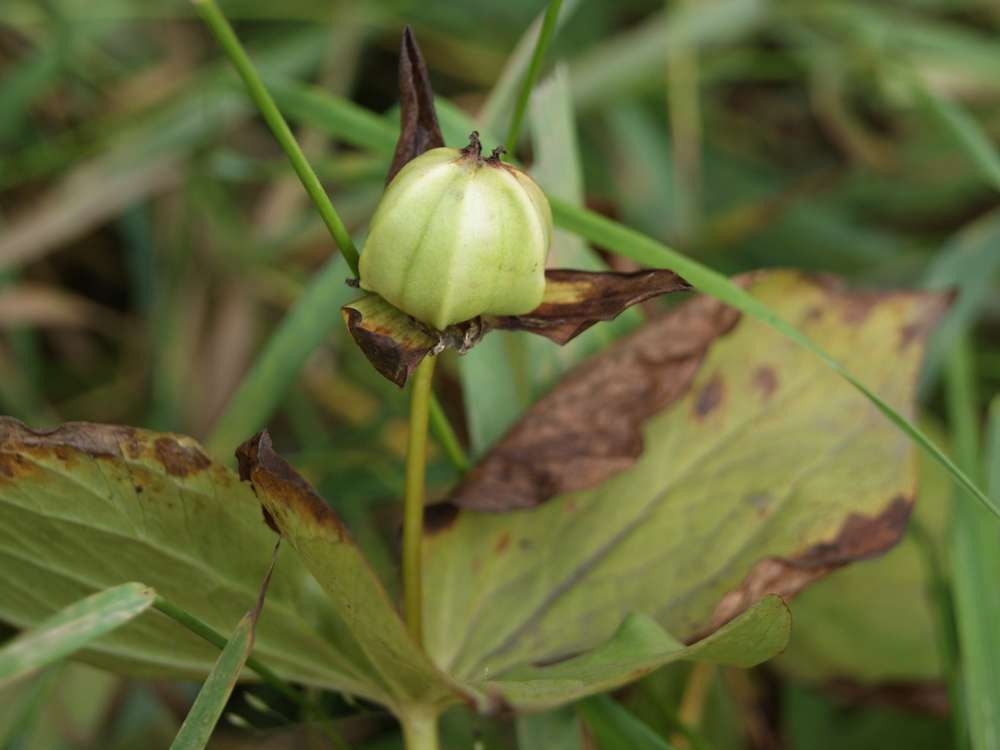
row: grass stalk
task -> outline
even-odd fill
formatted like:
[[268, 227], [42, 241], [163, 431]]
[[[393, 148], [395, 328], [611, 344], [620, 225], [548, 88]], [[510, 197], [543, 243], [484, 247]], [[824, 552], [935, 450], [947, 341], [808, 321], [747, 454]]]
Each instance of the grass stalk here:
[[[152, 607], [175, 621], [214, 646], [222, 650], [229, 643], [227, 638], [195, 616], [169, 602], [161, 597], [157, 596]], [[287, 698], [298, 705], [304, 705], [304, 698], [268, 667], [252, 656], [246, 660], [246, 665], [260, 676], [263, 681]]]
[[509, 127], [506, 142], [506, 150], [508, 154], [513, 155], [517, 145], [531, 93], [539, 75], [544, 56], [556, 28], [562, 0], [550, 0], [529, 66], [521, 85], [513, 116]]
[[211, 30], [243, 80], [250, 96], [282, 148], [353, 273], [357, 276], [359, 254], [346, 228], [290, 129], [230, 25], [214, 0], [192, 0], [196, 10]]

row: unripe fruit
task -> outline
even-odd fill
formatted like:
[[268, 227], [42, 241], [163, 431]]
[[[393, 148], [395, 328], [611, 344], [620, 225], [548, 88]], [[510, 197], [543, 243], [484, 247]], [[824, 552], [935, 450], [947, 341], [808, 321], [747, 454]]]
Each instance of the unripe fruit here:
[[374, 214], [360, 262], [360, 284], [418, 320], [439, 329], [483, 315], [516, 315], [528, 313], [541, 304], [545, 286], [544, 266], [551, 240], [552, 218], [547, 199], [534, 181], [523, 172], [500, 161], [498, 152], [484, 159], [475, 133], [466, 149], [435, 148], [407, 163], [392, 180]]

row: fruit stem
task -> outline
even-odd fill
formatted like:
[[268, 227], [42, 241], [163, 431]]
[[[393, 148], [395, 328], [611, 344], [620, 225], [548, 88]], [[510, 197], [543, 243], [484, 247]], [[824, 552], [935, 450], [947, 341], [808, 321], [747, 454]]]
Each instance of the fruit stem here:
[[402, 566], [404, 599], [404, 618], [408, 629], [419, 645], [423, 643], [422, 614], [422, 553], [423, 519], [428, 422], [435, 357], [429, 356], [423, 359], [416, 369], [412, 382], [409, 431], [405, 477]]

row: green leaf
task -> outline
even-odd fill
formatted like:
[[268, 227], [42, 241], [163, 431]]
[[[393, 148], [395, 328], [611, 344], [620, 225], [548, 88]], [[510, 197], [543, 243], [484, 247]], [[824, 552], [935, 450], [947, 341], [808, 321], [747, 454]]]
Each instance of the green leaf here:
[[127, 583], [100, 592], [72, 604], [0, 648], [0, 687], [74, 653], [96, 639], [130, 621], [149, 608], [155, 598], [155, 592], [140, 583]]
[[243, 616], [223, 650], [195, 700], [171, 746], [171, 750], [202, 750], [208, 743], [221, 715], [252, 650], [256, 625], [260, 616], [269, 584], [277, 559], [278, 549], [276, 545], [271, 563], [262, 583], [256, 604]]
[[668, 634], [650, 617], [635, 614], [628, 616], [609, 641], [579, 656], [550, 667], [519, 667], [479, 686], [486, 694], [498, 693], [505, 701], [517, 707], [534, 710], [550, 708], [593, 694], [610, 691], [636, 680], [662, 666], [680, 660], [692, 660], [747, 667], [763, 662], [780, 652], [787, 643], [791, 622], [787, 607], [779, 597], [770, 595], [707, 637], [687, 647]]
[[609, 696], [600, 696], [587, 699], [578, 705], [578, 710], [591, 730], [601, 750], [671, 750], [671, 745]]
[[[479, 681], [520, 665], [551, 661], [589, 650], [610, 637], [629, 612], [649, 615], [682, 641], [710, 631], [769, 592], [789, 595], [842, 563], [884, 551], [898, 540], [910, 510], [917, 458], [908, 439], [889, 424], [872, 405], [819, 360], [749, 315], [741, 317], [707, 297], [698, 297], [652, 323], [589, 362], [532, 408], [511, 435], [469, 474], [459, 491], [471, 502], [482, 499], [484, 507], [501, 508], [509, 495], [564, 486], [572, 489], [530, 509], [487, 514], [460, 509], [435, 520], [425, 541], [425, 644], [437, 664], [462, 680]], [[916, 292], [855, 293], [789, 271], [751, 275], [746, 291], [757, 304], [771, 308], [854, 368], [894, 408], [911, 415], [924, 338], [944, 305], [940, 295]], [[681, 373], [670, 369], [708, 322], [728, 319], [722, 326], [711, 349]], [[612, 469], [596, 487], [578, 483], [593, 475], [592, 450]], [[635, 434], [622, 429], [623, 411], [646, 418]], [[675, 396], [653, 414], [662, 393]]]
[[[268, 566], [275, 537], [262, 521], [260, 503], [249, 486], [227, 469], [210, 461], [191, 438], [124, 427], [77, 423], [46, 432], [34, 432], [12, 419], [0, 419], [0, 566], [0, 619], [20, 627], [32, 627], [85, 595], [129, 581], [139, 572], [161, 597], [198, 618], [219, 633], [231, 633], [258, 593], [260, 578]], [[283, 549], [270, 589], [268, 612], [258, 626], [254, 655], [284, 679], [356, 694], [374, 700], [387, 700], [368, 674], [369, 666], [348, 629], [291, 549]], [[197, 678], [207, 675], [218, 656], [218, 650], [157, 611], [150, 611], [89, 646], [80, 656], [95, 665], [128, 673], [158, 677]]]
[[377, 687], [380, 702], [398, 709], [416, 705], [428, 710], [440, 708], [457, 700], [455, 685], [434, 667], [408, 632], [392, 602], [347, 530], [333, 512], [302, 478], [274, 452], [268, 434], [261, 433], [245, 443], [238, 451], [241, 477], [250, 481], [267, 513], [268, 519], [290, 543], [326, 594], [331, 606], [341, 618], [342, 626], [353, 642], [352, 659], [363, 663], [362, 672], [370, 683]]

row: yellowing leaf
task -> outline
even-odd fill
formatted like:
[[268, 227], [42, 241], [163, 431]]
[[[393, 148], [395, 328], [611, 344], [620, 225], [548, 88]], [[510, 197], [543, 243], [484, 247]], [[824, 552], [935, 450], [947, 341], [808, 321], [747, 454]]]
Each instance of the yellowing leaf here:
[[[260, 579], [268, 567], [276, 536], [263, 522], [260, 504], [252, 490], [231, 471], [209, 460], [192, 439], [131, 428], [79, 423], [36, 433], [13, 419], [0, 419], [0, 614], [0, 620], [29, 628], [88, 594], [140, 577], [166, 600], [197, 617], [217, 631], [230, 634], [257, 597]], [[368, 662], [349, 629], [290, 548], [282, 549], [265, 610], [256, 629], [255, 656], [285, 679], [347, 692], [384, 702], [389, 700], [368, 673]], [[150, 610], [81, 652], [87, 661], [120, 671], [155, 676], [204, 677], [218, 658], [219, 651], [158, 612]]]
[[[700, 297], [654, 322], [577, 370], [526, 414], [544, 433], [547, 411], [567, 387], [577, 388], [576, 418], [552, 421], [547, 439], [522, 450], [501, 441], [508, 472], [557, 488], [575, 478], [552, 457], [560, 450], [570, 463], [576, 447], [598, 453], [616, 441], [636, 440], [641, 450], [633, 464], [611, 466], [612, 475], [593, 488], [564, 492], [538, 507], [495, 514], [447, 508], [438, 513], [426, 544], [425, 623], [427, 647], [437, 664], [462, 680], [479, 682], [521, 665], [563, 658], [589, 650], [608, 639], [629, 613], [645, 614], [682, 641], [711, 632], [769, 592], [790, 596], [811, 581], [848, 562], [882, 552], [899, 540], [914, 494], [916, 456], [911, 443], [871, 403], [816, 358], [754, 318], [738, 317], [734, 325], [722, 327], [677, 394], [669, 393], [676, 380], [662, 381], [648, 364], [660, 357], [667, 377], [677, 379], [661, 349], [685, 342], [657, 335], [658, 327], [693, 312], [727, 314], [723, 304]], [[930, 293], [850, 292], [827, 280], [813, 280], [791, 272], [767, 272], [746, 279], [749, 292], [842, 361], [893, 408], [912, 416], [914, 385], [926, 335], [947, 301]], [[633, 434], [617, 431], [613, 413], [605, 420], [604, 401], [624, 397], [653, 404]], [[489, 493], [480, 507], [504, 508], [504, 484], [497, 480], [477, 486], [473, 478], [460, 490], [463, 500], [478, 507], [477, 492]], [[590, 373], [628, 362], [647, 368], [643, 377], [608, 377], [603, 388], [585, 388]]]

